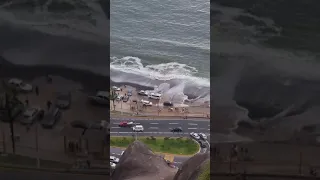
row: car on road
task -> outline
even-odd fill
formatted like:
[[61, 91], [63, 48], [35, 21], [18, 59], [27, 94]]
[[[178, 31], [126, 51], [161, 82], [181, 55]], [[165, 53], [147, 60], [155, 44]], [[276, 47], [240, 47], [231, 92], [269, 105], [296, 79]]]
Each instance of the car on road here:
[[119, 162], [119, 158], [118, 158], [114, 156], [110, 156], [110, 162], [117, 164]]
[[116, 168], [116, 164], [112, 162], [110, 162], [110, 165], [111, 169], [115, 169]]
[[66, 109], [70, 107], [71, 103], [71, 92], [59, 92], [56, 97], [56, 99], [55, 103], [58, 108], [62, 109]]
[[200, 137], [197, 133], [191, 132], [190, 135], [193, 139], [198, 140], [196, 141], [200, 140]]
[[207, 147], [207, 143], [205, 141], [201, 140], [197, 141], [199, 142], [201, 148], [206, 148]]
[[21, 79], [13, 78], [9, 80], [8, 83], [10, 87], [18, 91], [28, 92], [32, 92], [33, 90], [33, 86], [30, 84], [24, 83]]
[[163, 106], [169, 107], [173, 107], [173, 103], [168, 101], [164, 101], [166, 102], [163, 102]]
[[132, 127], [132, 130], [135, 132], [143, 132], [144, 131], [144, 127], [141, 125], [136, 125]]
[[26, 109], [23, 114], [19, 119], [20, 123], [24, 125], [30, 125], [34, 123], [35, 121], [40, 120], [43, 118], [44, 114], [44, 110], [43, 110], [39, 107], [30, 107]]
[[120, 121], [119, 127], [130, 127], [134, 126], [134, 123], [132, 122], [122, 121], [121, 123]]
[[199, 135], [201, 139], [206, 140], [207, 140], [207, 136], [203, 133], [199, 133], [198, 135]]
[[182, 132], [184, 130], [180, 127], [175, 127], [177, 128], [173, 128], [169, 131], [174, 132]]
[[57, 122], [57, 121], [61, 119], [62, 112], [61, 112], [59, 108], [53, 107], [52, 106], [49, 111], [45, 113], [43, 118], [41, 122], [42, 127], [45, 128], [53, 128], [53, 127]]

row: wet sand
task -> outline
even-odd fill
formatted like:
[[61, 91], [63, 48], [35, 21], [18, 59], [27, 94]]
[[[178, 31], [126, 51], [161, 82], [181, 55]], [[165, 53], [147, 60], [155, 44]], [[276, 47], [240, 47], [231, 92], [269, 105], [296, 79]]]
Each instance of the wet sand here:
[[15, 65], [7, 61], [0, 56], [0, 78], [11, 78], [13, 77], [22, 79], [29, 82], [38, 77], [45, 76], [48, 74], [56, 76], [60, 76], [78, 83], [81, 83], [83, 87], [83, 91], [92, 93], [98, 89], [99, 90], [103, 89], [108, 90], [110, 85], [109, 77], [93, 73], [88, 71], [69, 68], [59, 66], [39, 65], [35, 66]]

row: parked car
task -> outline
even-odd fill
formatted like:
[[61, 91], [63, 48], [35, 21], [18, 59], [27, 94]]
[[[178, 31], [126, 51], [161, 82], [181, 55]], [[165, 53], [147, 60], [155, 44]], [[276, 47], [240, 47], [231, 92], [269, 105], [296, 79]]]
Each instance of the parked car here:
[[123, 98], [123, 96], [122, 95], [118, 95], [116, 99], [117, 101], [121, 101]]
[[144, 131], [144, 127], [141, 125], [136, 125], [132, 127], [132, 130], [135, 132], [143, 132]]
[[118, 158], [114, 156], [110, 156], [110, 162], [117, 164], [119, 162], [119, 158]]
[[207, 140], [207, 136], [203, 133], [199, 133], [200, 138], [204, 140]]
[[38, 107], [30, 107], [26, 109], [23, 114], [20, 118], [20, 120], [19, 118], [21, 124], [26, 125], [30, 125], [34, 123], [34, 122], [43, 118], [44, 114], [44, 110]]
[[79, 120], [75, 120], [70, 123], [70, 124], [73, 128], [88, 129], [90, 125], [88, 125], [90, 124], [84, 121]]
[[190, 135], [193, 139], [198, 140], [196, 141], [200, 140], [200, 137], [197, 133], [191, 132]]
[[120, 121], [119, 127], [130, 127], [134, 126], [134, 123], [132, 122], [122, 121], [121, 123]]
[[110, 165], [111, 169], [115, 169], [116, 168], [116, 164], [112, 162], [110, 162]]
[[180, 127], [176, 127], [176, 128], [171, 129], [171, 132], [182, 132], [184, 130]]
[[110, 104], [109, 97], [109, 92], [103, 91], [98, 91], [95, 96], [90, 96], [88, 97], [90, 101], [94, 103], [95, 104], [104, 105], [108, 105]]
[[129, 100], [129, 96], [124, 96], [123, 98], [123, 102], [128, 102]]
[[163, 102], [163, 106], [172, 107], [173, 107], [173, 103], [168, 101], [164, 101], [166, 102]]
[[148, 92], [143, 90], [140, 90], [138, 93], [138, 95], [144, 96], [148, 96]]
[[152, 102], [141, 99], [140, 101], [143, 105], [148, 106], [152, 106]]
[[202, 140], [198, 141], [200, 145], [201, 148], [206, 148], [207, 146], [206, 142]]
[[18, 91], [28, 92], [32, 92], [33, 90], [33, 88], [31, 84], [24, 83], [21, 79], [13, 78], [9, 80], [8, 83], [10, 87]]
[[120, 88], [116, 86], [112, 86], [112, 90], [117, 91], [121, 91], [121, 88]]
[[56, 102], [55, 103], [58, 108], [65, 109], [69, 108], [71, 104], [71, 93], [69, 92], [62, 92], [58, 93], [58, 94], [56, 98]]
[[56, 123], [59, 119], [60, 120], [62, 113], [59, 108], [53, 107], [52, 106], [49, 111], [45, 113], [42, 121], [41, 122], [42, 127], [45, 128], [53, 128], [53, 127]]
[[127, 92], [127, 96], [132, 96], [132, 90], [128, 90]]

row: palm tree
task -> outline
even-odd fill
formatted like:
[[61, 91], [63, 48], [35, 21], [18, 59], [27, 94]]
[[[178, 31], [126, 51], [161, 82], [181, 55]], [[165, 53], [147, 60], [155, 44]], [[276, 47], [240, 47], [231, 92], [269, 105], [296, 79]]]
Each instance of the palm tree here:
[[15, 141], [14, 128], [13, 123], [14, 119], [12, 115], [12, 110], [14, 109], [15, 105], [14, 100], [17, 100], [17, 92], [16, 90], [9, 87], [7, 85], [4, 81], [2, 81], [2, 85], [4, 89], [5, 97], [5, 108], [8, 114], [7, 113], [9, 120], [10, 124], [11, 138], [12, 142], [12, 146], [13, 154], [15, 154]]
[[115, 100], [117, 96], [114, 90], [111, 90], [111, 93], [110, 100], [112, 100], [114, 109], [115, 112]]

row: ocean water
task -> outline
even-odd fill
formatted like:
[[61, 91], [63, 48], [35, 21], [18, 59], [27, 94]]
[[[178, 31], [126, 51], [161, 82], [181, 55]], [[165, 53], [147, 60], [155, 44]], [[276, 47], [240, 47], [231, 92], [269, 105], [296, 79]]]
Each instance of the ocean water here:
[[[320, 14], [315, 8], [319, 6], [319, 1], [277, 0], [273, 1], [259, 0], [214, 0], [211, 4], [211, 27], [212, 31], [211, 38], [212, 66], [211, 70], [214, 74], [211, 86], [213, 91], [212, 95], [215, 103], [221, 106], [239, 107], [239, 111], [244, 111], [238, 120], [248, 119], [261, 120], [276, 119], [280, 121], [289, 121], [284, 124], [296, 127], [309, 123], [320, 123], [317, 118], [320, 114], [314, 111], [315, 107], [319, 106], [320, 79], [319, 46], [320, 28], [319, 24]], [[306, 113], [308, 118], [303, 118]]]
[[10, 1], [0, 1], [0, 56], [11, 62], [16, 64], [33, 65], [59, 65], [74, 68], [88, 70], [101, 75], [109, 75], [109, 21], [107, 17], [108, 13], [106, 11], [107, 5], [104, 1], [90, 0], [61, 0], [57, 1], [45, 0], [37, 1], [31, 0], [17, 1], [14, 0]]
[[172, 1], [168, 0], [158, 1], [154, 0], [144, 1], [112, 0], [110, 6], [110, 23], [111, 29], [110, 33], [111, 73], [111, 79], [115, 82], [128, 82], [139, 85], [150, 87], [162, 92], [176, 102], [182, 102], [186, 99], [191, 99], [195, 102], [201, 103], [210, 100], [210, 2], [207, 0], [198, 0], [190, 1], [178, 0]]

